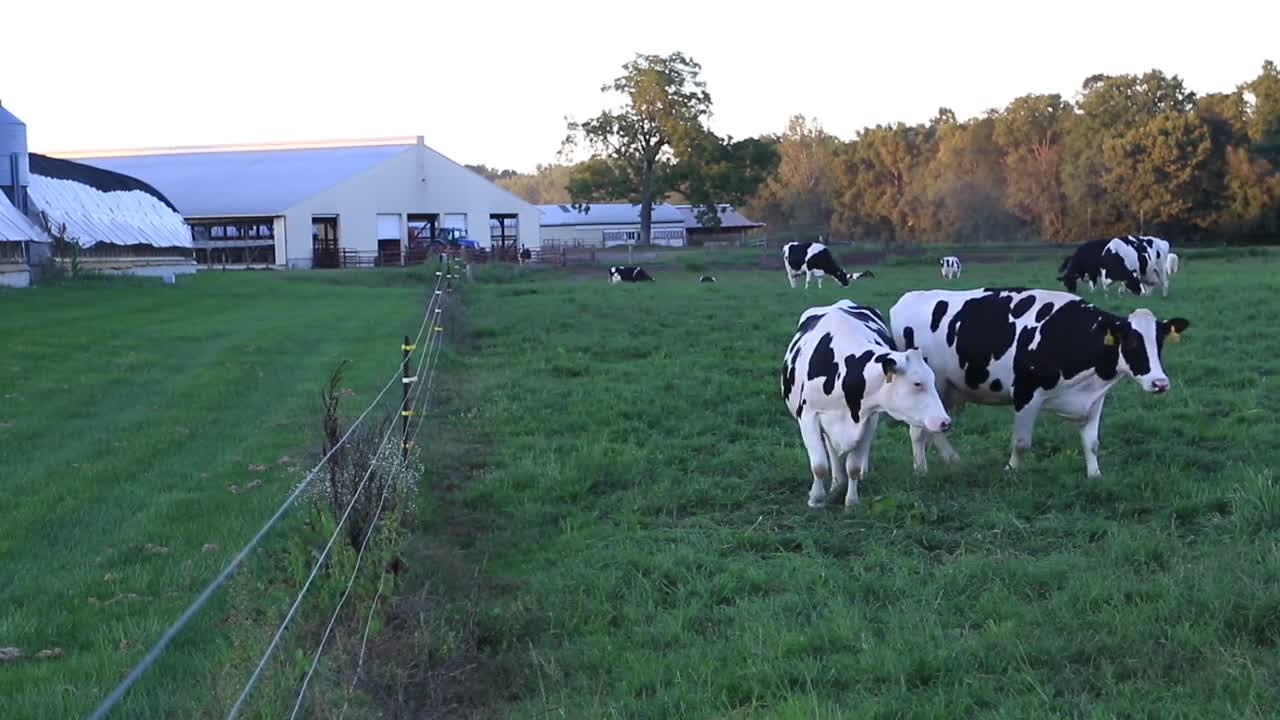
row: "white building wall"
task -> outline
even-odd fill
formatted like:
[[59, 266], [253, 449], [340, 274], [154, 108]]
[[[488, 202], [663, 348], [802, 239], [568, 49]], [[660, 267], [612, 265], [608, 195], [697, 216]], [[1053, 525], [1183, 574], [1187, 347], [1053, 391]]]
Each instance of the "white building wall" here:
[[312, 215], [338, 215], [339, 247], [371, 253], [377, 249], [377, 214], [401, 214], [401, 242], [406, 239], [405, 224], [409, 214], [439, 214], [442, 220], [446, 214], [466, 213], [467, 235], [482, 247], [490, 245], [489, 217], [490, 213], [516, 213], [519, 218], [519, 241], [529, 247], [539, 247], [541, 243], [540, 213], [537, 207], [520, 199], [423, 145], [417, 145], [361, 173], [355, 175], [289, 208], [283, 216], [286, 233], [277, 232], [277, 238], [286, 237], [287, 254], [277, 253], [278, 263], [287, 258], [291, 266], [309, 266], [312, 251], [311, 228]]
[[[576, 225], [562, 226], [550, 225], [542, 227], [542, 241], [548, 244], [558, 244], [567, 246], [580, 245], [587, 247], [598, 247], [602, 245], [605, 231], [633, 231], [638, 233], [640, 229], [639, 223], [632, 225]], [[664, 230], [683, 230], [685, 226], [681, 223], [655, 223], [651, 225], [651, 231]], [[670, 243], [655, 242], [656, 246]]]

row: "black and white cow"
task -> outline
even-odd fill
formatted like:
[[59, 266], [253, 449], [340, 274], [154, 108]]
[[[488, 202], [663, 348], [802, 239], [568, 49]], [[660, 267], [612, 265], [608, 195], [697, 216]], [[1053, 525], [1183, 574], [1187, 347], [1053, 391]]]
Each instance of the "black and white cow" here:
[[933, 432], [945, 432], [951, 425], [937, 392], [934, 375], [918, 350], [898, 352], [879, 312], [843, 299], [833, 305], [811, 308], [803, 313], [785, 355], [781, 379], [782, 396], [791, 414], [797, 419], [813, 476], [808, 505], [816, 508], [826, 501], [825, 480], [832, 478], [831, 493], [847, 483], [845, 506], [858, 504], [858, 481], [867, 474], [871, 445], [881, 413]]
[[782, 254], [789, 284], [792, 288], [796, 287], [796, 277], [805, 276], [805, 286], [807, 290], [811, 276], [816, 279], [819, 288], [821, 288], [823, 275], [831, 275], [843, 286], [848, 286], [850, 280], [873, 277], [873, 273], [869, 271], [850, 274], [844, 271], [838, 264], [827, 246], [817, 242], [791, 242], [782, 246]]
[[[933, 370], [944, 405], [951, 411], [968, 402], [989, 405], [1012, 405], [1015, 411], [1009, 468], [1018, 469], [1023, 452], [1030, 446], [1035, 419], [1042, 408], [1079, 425], [1088, 477], [1100, 476], [1097, 457], [1099, 421], [1106, 392], [1123, 376], [1131, 377], [1148, 393], [1163, 393], [1171, 386], [1160, 360], [1165, 341], [1177, 342], [1190, 323], [1181, 317], [1160, 322], [1148, 309], [1137, 309], [1126, 317], [1110, 314], [1071, 294], [1058, 291], [1010, 288], [957, 291], [936, 290], [907, 292], [891, 309], [890, 316], [899, 347], [920, 349]], [[929, 433], [912, 426], [913, 464], [919, 473], [926, 471], [925, 442]], [[958, 457], [945, 438], [935, 435], [933, 439], [945, 463], [953, 463]]]
[[700, 283], [713, 283], [717, 282], [716, 277], [708, 275], [702, 275], [699, 280]]
[[1103, 250], [1111, 240], [1105, 239], [1097, 239], [1084, 242], [1067, 258], [1060, 265], [1058, 278], [1071, 293], [1077, 292], [1079, 280], [1083, 279], [1087, 281], [1091, 290], [1095, 290], [1099, 285], [1101, 278], [1101, 261]]
[[1089, 280], [1091, 288], [1096, 290], [1100, 285], [1106, 295], [1111, 284], [1121, 284], [1134, 295], [1147, 294], [1152, 286], [1161, 286], [1163, 297], [1168, 295], [1168, 258], [1170, 246], [1166, 240], [1151, 236], [1122, 236], [1106, 240], [1094, 240], [1081, 245], [1073, 256], [1062, 264], [1060, 278], [1069, 291], [1075, 292], [1076, 280], [1083, 277]]
[[647, 273], [642, 267], [636, 266], [614, 266], [609, 268], [609, 280], [610, 284], [622, 282], [640, 282], [645, 281], [654, 282], [654, 278]]
[[941, 276], [945, 279], [955, 279], [959, 278], [961, 271], [961, 264], [959, 258], [955, 256], [944, 256], [940, 261]]

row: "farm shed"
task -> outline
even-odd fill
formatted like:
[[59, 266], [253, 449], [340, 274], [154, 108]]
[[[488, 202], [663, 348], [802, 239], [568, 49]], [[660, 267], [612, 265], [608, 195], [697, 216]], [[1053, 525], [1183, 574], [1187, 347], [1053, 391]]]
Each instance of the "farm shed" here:
[[678, 204], [674, 206], [681, 214], [684, 219], [689, 245], [698, 245], [739, 242], [760, 234], [766, 224], [752, 221], [728, 204], [721, 204], [717, 206], [720, 223], [717, 227], [706, 227], [698, 218], [697, 208], [689, 204]]
[[171, 198], [190, 226], [198, 263], [243, 266], [329, 267], [412, 263], [425, 257], [432, 239], [467, 237], [482, 247], [540, 246], [537, 208], [426, 146], [421, 137], [295, 144], [219, 146], [69, 154], [95, 166], [134, 175], [154, 185]]
[[[599, 203], [577, 209], [567, 204], [540, 205], [543, 247], [584, 247], [593, 248], [619, 246], [638, 243], [640, 239], [640, 206], [626, 203]], [[653, 205], [651, 220], [651, 241], [654, 246], [684, 246], [687, 241], [685, 218], [674, 206], [664, 203]]]
[[0, 282], [15, 285], [29, 285], [32, 269], [53, 254], [60, 258], [75, 254], [83, 267], [97, 271], [136, 274], [164, 274], [194, 271], [190, 235], [172, 204], [153, 188], [133, 178], [70, 161], [52, 158], [27, 151], [25, 124], [0, 107], [0, 156], [4, 160], [0, 178], [3, 198], [0, 213], [4, 218], [0, 234], [8, 238], [0, 247], [0, 264], [11, 269]]

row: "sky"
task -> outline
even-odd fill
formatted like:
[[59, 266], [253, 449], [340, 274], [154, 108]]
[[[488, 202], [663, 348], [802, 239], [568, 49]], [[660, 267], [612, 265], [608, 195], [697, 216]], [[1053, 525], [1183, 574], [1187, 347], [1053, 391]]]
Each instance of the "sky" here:
[[0, 9], [0, 102], [27, 124], [30, 149], [37, 152], [424, 135], [426, 144], [457, 161], [525, 171], [554, 160], [565, 133], [565, 118], [587, 119], [613, 101], [599, 91], [636, 52], [665, 54], [679, 49], [700, 63], [713, 100], [712, 130], [736, 138], [780, 131], [792, 114], [816, 117], [827, 131], [846, 139], [875, 123], [927, 121], [943, 105], [968, 118], [1029, 92], [1075, 94], [1084, 78], [1095, 73], [1139, 73], [1155, 67], [1179, 76], [1196, 92], [1226, 91], [1257, 75], [1265, 58], [1280, 62], [1280, 3], [1261, 0], [1012, 2], [754, 1], [689, 0], [683, 4], [564, 1], [417, 0], [281, 1], [13, 0]]

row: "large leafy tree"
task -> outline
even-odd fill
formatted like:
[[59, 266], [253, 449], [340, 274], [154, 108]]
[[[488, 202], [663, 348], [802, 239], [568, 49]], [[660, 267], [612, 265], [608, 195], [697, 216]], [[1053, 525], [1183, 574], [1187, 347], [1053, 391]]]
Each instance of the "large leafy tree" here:
[[1090, 228], [1095, 233], [1132, 232], [1130, 213], [1121, 198], [1109, 192], [1102, 179], [1109, 173], [1102, 151], [1105, 144], [1166, 113], [1186, 113], [1194, 107], [1195, 95], [1186, 89], [1181, 78], [1152, 70], [1142, 75], [1096, 75], [1086, 79], [1075, 104], [1076, 111], [1065, 124], [1065, 137], [1060, 175], [1066, 203], [1068, 232], [1074, 237], [1083, 237]]
[[1190, 112], [1169, 112], [1160, 115], [1118, 137], [1107, 140], [1102, 149], [1107, 170], [1102, 179], [1103, 186], [1127, 211], [1159, 224], [1189, 224], [1194, 206], [1199, 196], [1199, 182], [1206, 166], [1211, 148], [1209, 129], [1199, 117]]
[[679, 190], [691, 203], [699, 206], [704, 224], [718, 224], [717, 202], [743, 203], [776, 165], [776, 153], [770, 144], [751, 140], [735, 142], [719, 138], [705, 126], [711, 112], [711, 98], [701, 77], [701, 65], [679, 51], [667, 56], [639, 54], [623, 66], [623, 74], [601, 90], [621, 97], [621, 105], [582, 122], [571, 122], [565, 144], [568, 149], [586, 146], [592, 157], [574, 167], [567, 186], [573, 202], [589, 212], [590, 202], [625, 200], [640, 205], [641, 243], [649, 243], [653, 203]]
[[825, 132], [817, 120], [798, 115], [789, 119], [786, 129], [776, 141], [779, 160], [777, 170], [760, 188], [749, 208], [753, 215], [772, 225], [829, 232], [834, 196], [834, 167], [840, 144], [837, 138]]
[[1002, 111], [994, 115], [994, 140], [999, 146], [1002, 154], [1006, 186], [1005, 201], [1009, 210], [1024, 220], [1035, 225], [1043, 239], [1061, 238], [1063, 219], [1063, 195], [1058, 174], [1064, 126], [1072, 111], [1072, 106], [1056, 94], [1045, 95], [1026, 95], [1015, 99]]

